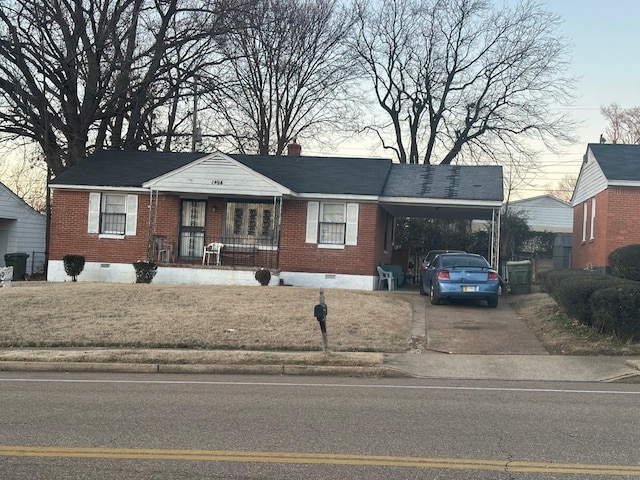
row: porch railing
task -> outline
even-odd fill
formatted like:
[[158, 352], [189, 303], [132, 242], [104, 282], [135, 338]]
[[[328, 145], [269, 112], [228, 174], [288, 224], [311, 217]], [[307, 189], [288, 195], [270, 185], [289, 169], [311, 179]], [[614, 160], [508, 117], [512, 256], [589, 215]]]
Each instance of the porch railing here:
[[[243, 237], [239, 236], [223, 237], [206, 237], [201, 248], [190, 250], [194, 253], [190, 256], [184, 256], [176, 246], [178, 244], [177, 239], [172, 239], [167, 236], [161, 236], [155, 235], [154, 237], [162, 237], [162, 244], [170, 247], [170, 254], [165, 256], [161, 254], [158, 247], [159, 243], [155, 242], [152, 248], [152, 257], [160, 263], [189, 264], [202, 264], [204, 255], [204, 246], [213, 243], [223, 243], [220, 253], [220, 266], [243, 267], [278, 269], [279, 261], [279, 249], [276, 241], [270, 238]], [[218, 265], [216, 254], [211, 254], [206, 265], [214, 266]]]

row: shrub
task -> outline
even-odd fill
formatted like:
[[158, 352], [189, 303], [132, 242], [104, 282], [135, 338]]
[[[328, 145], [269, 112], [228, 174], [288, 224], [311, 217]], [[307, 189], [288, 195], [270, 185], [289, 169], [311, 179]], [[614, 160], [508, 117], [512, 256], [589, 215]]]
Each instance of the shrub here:
[[255, 276], [256, 280], [260, 283], [261, 286], [266, 286], [270, 283], [271, 275], [270, 270], [263, 268], [261, 268], [255, 272]]
[[133, 265], [136, 272], [136, 283], [151, 283], [157, 272], [157, 266], [154, 262], [148, 261], [136, 261]]
[[608, 259], [612, 275], [631, 280], [640, 281], [640, 244], [634, 244], [618, 248], [609, 254]]
[[541, 288], [549, 294], [568, 315], [583, 324], [592, 326], [592, 313], [589, 301], [590, 297], [595, 291], [622, 283], [621, 279], [602, 273], [579, 270], [561, 270], [547, 272], [538, 279], [542, 281]]
[[67, 275], [71, 276], [73, 282], [77, 282], [77, 276], [79, 276], [83, 270], [85, 263], [85, 256], [69, 254], [63, 257], [64, 268]]
[[602, 333], [612, 334], [621, 341], [629, 341], [640, 340], [640, 284], [633, 282], [625, 282], [621, 284], [595, 291], [589, 300], [592, 311], [593, 327]]

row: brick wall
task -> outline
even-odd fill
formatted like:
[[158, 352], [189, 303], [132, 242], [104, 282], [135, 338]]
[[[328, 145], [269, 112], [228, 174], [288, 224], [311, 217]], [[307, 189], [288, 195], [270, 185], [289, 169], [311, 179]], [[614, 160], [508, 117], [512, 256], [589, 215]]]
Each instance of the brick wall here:
[[603, 270], [608, 266], [608, 255], [617, 248], [627, 245], [640, 243], [640, 224], [638, 216], [640, 212], [640, 189], [625, 187], [620, 188], [610, 188], [596, 195], [596, 213], [594, 229], [594, 239], [590, 240], [591, 228], [592, 204], [591, 199], [587, 200], [587, 229], [586, 240], [582, 242], [583, 215], [584, 203], [574, 207], [574, 217], [572, 255], [572, 268], [583, 269], [590, 263], [594, 269]]
[[305, 244], [306, 231], [307, 201], [289, 201], [283, 203], [280, 245], [280, 257], [279, 266], [280, 270], [299, 272], [325, 273], [367, 275], [373, 275], [375, 271], [378, 233], [376, 229], [379, 218], [378, 205], [363, 203], [359, 205], [358, 237], [358, 245], [353, 246], [345, 245], [344, 249], [333, 249], [321, 248], [316, 244]]
[[88, 234], [88, 213], [89, 191], [70, 191], [54, 189], [52, 196], [51, 227], [49, 245], [49, 260], [62, 260], [65, 255], [72, 254], [84, 256], [87, 262], [116, 263], [132, 263], [138, 260], [146, 258], [147, 253], [148, 223], [148, 195], [138, 195], [138, 210], [136, 236], [127, 236], [123, 239], [115, 239], [99, 238], [98, 234]]

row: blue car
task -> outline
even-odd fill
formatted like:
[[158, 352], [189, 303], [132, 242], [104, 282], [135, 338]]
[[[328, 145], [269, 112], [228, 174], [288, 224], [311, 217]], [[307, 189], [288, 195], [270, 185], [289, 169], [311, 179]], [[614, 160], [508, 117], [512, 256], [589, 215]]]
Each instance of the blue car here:
[[429, 295], [431, 304], [439, 305], [442, 299], [473, 299], [486, 300], [489, 307], [497, 308], [500, 289], [500, 279], [497, 272], [493, 269], [486, 259], [480, 255], [465, 253], [443, 253], [436, 256], [432, 262], [427, 263], [422, 266], [421, 276], [420, 295]]

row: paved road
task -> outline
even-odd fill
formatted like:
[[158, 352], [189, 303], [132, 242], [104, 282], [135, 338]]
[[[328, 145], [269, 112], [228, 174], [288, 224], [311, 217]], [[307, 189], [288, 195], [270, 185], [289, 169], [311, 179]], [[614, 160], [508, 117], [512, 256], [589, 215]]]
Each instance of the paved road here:
[[386, 479], [559, 479], [616, 478], [640, 475], [639, 433], [635, 422], [640, 393], [633, 385], [441, 381], [414, 379], [357, 379], [318, 377], [288, 377], [74, 374], [27, 374], [0, 372], [0, 477], [10, 479], [199, 479]]

